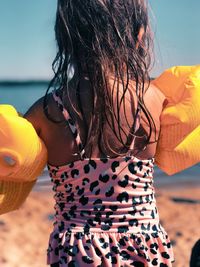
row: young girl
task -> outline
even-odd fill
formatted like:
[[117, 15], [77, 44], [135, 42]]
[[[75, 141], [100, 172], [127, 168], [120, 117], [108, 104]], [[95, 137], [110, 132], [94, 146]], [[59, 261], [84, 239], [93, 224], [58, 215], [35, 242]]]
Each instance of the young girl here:
[[48, 93], [34, 104], [25, 116], [34, 126], [38, 134], [45, 143], [48, 151], [48, 167], [55, 194], [55, 219], [53, 232], [51, 233], [48, 250], [48, 264], [54, 267], [60, 266], [99, 267], [123, 266], [148, 267], [156, 266], [163, 267], [172, 266], [173, 254], [170, 242], [166, 233], [160, 224], [154, 193], [153, 178], [154, 157], [160, 129], [160, 123], [159, 119], [165, 100], [164, 95], [155, 87], [150, 84], [148, 71], [150, 63], [151, 40], [146, 1], [142, 0], [76, 0], [58, 0], [55, 29], [58, 52], [53, 64], [55, 75], [48, 88], [54, 88], [53, 93]]

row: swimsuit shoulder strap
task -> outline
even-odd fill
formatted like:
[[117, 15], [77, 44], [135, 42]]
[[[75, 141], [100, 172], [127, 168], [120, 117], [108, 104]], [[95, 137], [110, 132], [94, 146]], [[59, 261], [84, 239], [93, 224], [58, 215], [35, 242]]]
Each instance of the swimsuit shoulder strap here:
[[135, 146], [136, 133], [140, 126], [141, 114], [141, 109], [138, 105], [138, 107], [136, 111], [136, 117], [134, 121], [133, 125], [131, 129], [130, 135], [128, 135], [133, 137], [133, 139], [131, 143], [129, 148], [128, 155], [131, 155], [133, 150]]
[[69, 127], [70, 128], [74, 138], [77, 145], [80, 157], [83, 158], [85, 157], [85, 152], [83, 148], [83, 145], [81, 140], [80, 135], [75, 123], [72, 118], [72, 117], [68, 111], [64, 106], [61, 98], [57, 92], [55, 91], [52, 92], [53, 96], [53, 97], [58, 106], [58, 107], [61, 111], [62, 112], [65, 119]]

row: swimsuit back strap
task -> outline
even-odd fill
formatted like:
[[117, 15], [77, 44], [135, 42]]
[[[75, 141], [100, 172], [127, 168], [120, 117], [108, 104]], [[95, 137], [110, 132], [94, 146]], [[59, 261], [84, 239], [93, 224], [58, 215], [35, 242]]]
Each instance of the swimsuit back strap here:
[[85, 157], [85, 150], [83, 149], [83, 145], [81, 140], [80, 135], [75, 123], [67, 110], [64, 106], [61, 98], [56, 91], [53, 91], [53, 97], [58, 106], [58, 107], [61, 111], [62, 112], [65, 119], [69, 127], [70, 128], [76, 143], [78, 148], [78, 154], [80, 155], [81, 159]]
[[133, 151], [135, 145], [136, 133], [140, 126], [141, 114], [141, 109], [139, 106], [136, 111], [136, 117], [133, 124], [132, 129], [133, 140], [132, 141], [129, 148], [128, 155], [131, 155]]

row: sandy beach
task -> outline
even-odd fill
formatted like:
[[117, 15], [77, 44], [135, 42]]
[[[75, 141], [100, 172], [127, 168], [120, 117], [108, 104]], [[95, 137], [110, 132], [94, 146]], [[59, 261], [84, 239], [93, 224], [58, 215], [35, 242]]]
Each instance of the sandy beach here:
[[[1, 250], [0, 257], [0, 267], [46, 267], [46, 251], [49, 235], [52, 228], [53, 202], [52, 194], [51, 190], [41, 190], [39, 191], [33, 191], [22, 207], [17, 211], [4, 215], [0, 216], [0, 246]], [[200, 219], [200, 186], [191, 186], [183, 188], [162, 187], [156, 189], [157, 201], [159, 211], [162, 224], [167, 231], [173, 244], [176, 261], [173, 266], [176, 267], [188, 267], [191, 250], [194, 244], [200, 237], [200, 229], [199, 225]]]

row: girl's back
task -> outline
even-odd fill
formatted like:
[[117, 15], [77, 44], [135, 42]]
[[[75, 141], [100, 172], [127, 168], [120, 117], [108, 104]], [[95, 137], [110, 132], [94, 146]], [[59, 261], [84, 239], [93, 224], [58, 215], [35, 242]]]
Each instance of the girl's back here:
[[173, 254], [168, 236], [160, 224], [154, 193], [153, 178], [154, 157], [160, 128], [160, 116], [165, 99], [161, 92], [155, 87], [149, 84], [149, 60], [151, 55], [149, 47], [150, 39], [146, 2], [142, 0], [111, 1], [103, 0], [82, 1], [58, 0], [58, 6], [55, 30], [58, 47], [58, 52], [54, 62], [55, 75], [50, 84], [49, 89], [54, 88], [54, 93], [46, 94], [45, 98], [38, 101], [28, 112], [26, 116], [33, 124], [40, 136], [46, 144], [48, 152], [48, 167], [55, 194], [55, 217], [54, 228], [50, 237], [48, 251], [48, 264], [58, 267], [75, 266], [106, 267], [117, 266], [170, 267], [173, 260]]
[[[49, 114], [61, 123], [55, 123], [49, 120], [45, 115], [43, 108], [43, 98], [37, 101], [26, 114], [25, 117], [32, 123], [47, 147], [48, 153], [48, 161], [50, 164], [59, 166], [78, 159], [80, 157], [72, 155], [77, 153], [77, 147], [70, 129], [65, 120], [62, 113], [54, 99], [52, 94], [49, 94]], [[156, 126], [156, 136], [159, 137], [160, 125], [160, 115], [165, 103], [165, 96], [154, 85], [150, 85], [144, 97], [144, 101], [152, 116]], [[81, 86], [81, 93], [84, 113], [89, 124], [92, 104], [91, 103], [91, 96], [90, 87], [87, 79], [83, 79]], [[132, 125], [134, 121], [134, 115], [133, 110], [136, 105], [135, 100], [136, 99], [135, 95], [134, 84], [129, 88], [129, 94], [125, 96], [127, 100], [126, 109], [126, 113], [128, 117], [129, 124]], [[148, 144], [145, 151], [140, 151], [137, 155], [138, 158], [145, 159], [154, 157], [156, 149], [157, 142], [153, 142], [153, 144]], [[108, 126], [105, 125], [105, 135], [114, 149], [120, 143]], [[137, 132], [138, 137], [145, 133], [149, 131], [149, 126], [147, 120], [141, 112], [140, 127]], [[91, 158], [99, 158], [106, 157], [106, 155], [102, 155], [94, 143]], [[80, 132], [81, 140], [85, 140], [86, 137], [83, 128], [82, 122], [77, 116], [77, 125]], [[120, 114], [122, 121], [122, 125], [127, 126], [124, 130], [128, 133], [129, 129], [126, 124], [124, 113]], [[137, 137], [135, 141], [135, 147], [140, 147], [142, 138]], [[65, 106], [66, 105], [71, 113], [73, 112], [66, 100]], [[152, 133], [152, 141], [154, 136]]]

